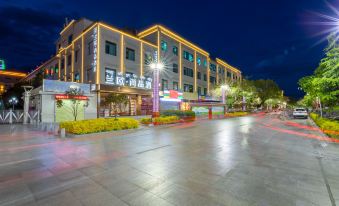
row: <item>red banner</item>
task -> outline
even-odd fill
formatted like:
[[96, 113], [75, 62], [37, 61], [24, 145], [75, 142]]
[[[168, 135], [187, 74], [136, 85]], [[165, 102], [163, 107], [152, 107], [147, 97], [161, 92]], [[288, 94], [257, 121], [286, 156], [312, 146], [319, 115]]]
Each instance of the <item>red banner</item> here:
[[69, 99], [84, 100], [88, 100], [88, 97], [86, 96], [82, 96], [80, 95], [76, 96], [63, 94], [57, 94], [56, 96], [55, 94], [55, 99], [59, 100], [64, 99]]

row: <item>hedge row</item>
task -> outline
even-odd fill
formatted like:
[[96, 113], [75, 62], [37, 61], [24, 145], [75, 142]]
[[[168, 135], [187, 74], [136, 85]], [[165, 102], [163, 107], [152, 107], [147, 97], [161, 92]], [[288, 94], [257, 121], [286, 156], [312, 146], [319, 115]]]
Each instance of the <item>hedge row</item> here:
[[226, 112], [225, 117], [234, 117], [243, 116], [248, 114], [248, 112], [244, 112], [238, 111], [240, 112], [235, 112], [227, 113]]
[[313, 120], [320, 128], [323, 132], [330, 136], [335, 138], [339, 138], [339, 122], [335, 120], [325, 119], [327, 118], [321, 118], [318, 114], [312, 113], [311, 112], [310, 116]]
[[[175, 116], [161, 116], [163, 117], [158, 117], [154, 119], [154, 124], [170, 124], [179, 122], [179, 117]], [[151, 124], [152, 122], [152, 118], [143, 118], [139, 121], [143, 124]]]
[[107, 131], [122, 130], [127, 129], [138, 128], [139, 124], [137, 120], [131, 118], [127, 118], [109, 119], [100, 118], [98, 119], [94, 119], [77, 121], [73, 121], [61, 122], [60, 124], [60, 128], [65, 128], [66, 132], [74, 134], [84, 134], [102, 132]]
[[161, 115], [164, 116], [176, 116], [180, 118], [185, 118], [189, 117], [191, 118], [195, 117], [195, 112], [191, 111], [187, 111], [173, 110], [168, 110], [161, 112]]

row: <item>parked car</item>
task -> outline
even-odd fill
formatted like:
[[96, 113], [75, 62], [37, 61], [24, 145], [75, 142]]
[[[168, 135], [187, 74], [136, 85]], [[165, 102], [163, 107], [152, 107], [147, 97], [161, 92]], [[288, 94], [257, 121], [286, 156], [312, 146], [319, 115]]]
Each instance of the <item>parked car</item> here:
[[304, 108], [295, 108], [293, 112], [293, 118], [303, 118], [307, 119], [308, 118], [308, 114], [306, 109]]

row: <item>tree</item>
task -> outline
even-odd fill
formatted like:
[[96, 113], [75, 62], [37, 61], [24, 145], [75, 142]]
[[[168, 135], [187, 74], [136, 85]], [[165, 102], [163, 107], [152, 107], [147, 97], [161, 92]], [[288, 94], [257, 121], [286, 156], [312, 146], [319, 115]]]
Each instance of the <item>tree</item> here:
[[78, 121], [77, 120], [79, 113], [81, 107], [86, 107], [88, 106], [88, 102], [85, 104], [80, 104], [84, 101], [88, 101], [80, 98], [78, 98], [84, 94], [80, 89], [74, 88], [70, 88], [69, 90], [65, 92], [65, 93], [71, 101], [71, 105], [69, 106], [65, 104], [63, 100], [57, 100], [57, 107], [59, 108], [63, 107], [67, 107], [70, 111], [74, 119], [74, 121]]
[[258, 95], [263, 103], [267, 100], [270, 99], [279, 99], [283, 98], [283, 93], [281, 89], [279, 87], [277, 83], [272, 80], [268, 79], [261, 79], [257, 80], [253, 80], [253, 84], [257, 90]]
[[105, 104], [108, 105], [109, 105], [110, 111], [111, 114], [111, 110], [113, 106], [113, 110], [114, 114], [116, 120], [117, 119], [118, 109], [121, 111], [123, 105], [125, 108], [129, 101], [127, 95], [123, 94], [110, 93], [105, 99]]
[[316, 98], [319, 98], [324, 105], [331, 107], [338, 105], [339, 99], [339, 45], [337, 41], [336, 35], [333, 34], [328, 37], [328, 45], [325, 51], [325, 57], [321, 60], [317, 69], [315, 70], [313, 75], [307, 76], [300, 79], [298, 83], [302, 89], [306, 94], [303, 102], [309, 106], [312, 105]]

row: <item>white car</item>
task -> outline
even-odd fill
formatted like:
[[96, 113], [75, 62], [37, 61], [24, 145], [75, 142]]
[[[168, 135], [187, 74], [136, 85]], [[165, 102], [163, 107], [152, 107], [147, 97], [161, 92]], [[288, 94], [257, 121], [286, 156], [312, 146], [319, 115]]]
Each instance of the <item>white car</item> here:
[[293, 118], [303, 118], [307, 119], [308, 118], [308, 114], [306, 109], [302, 108], [295, 108], [293, 112]]

